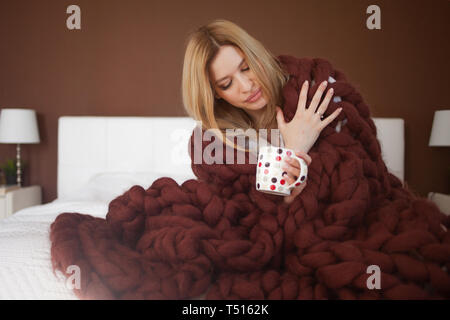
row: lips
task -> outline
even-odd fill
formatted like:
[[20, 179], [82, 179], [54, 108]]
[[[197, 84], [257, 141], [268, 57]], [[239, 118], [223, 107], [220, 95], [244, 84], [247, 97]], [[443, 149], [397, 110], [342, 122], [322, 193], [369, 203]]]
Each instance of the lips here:
[[258, 100], [261, 95], [261, 89], [258, 89], [257, 91], [248, 97], [245, 101], [246, 102], [253, 102], [257, 100]]

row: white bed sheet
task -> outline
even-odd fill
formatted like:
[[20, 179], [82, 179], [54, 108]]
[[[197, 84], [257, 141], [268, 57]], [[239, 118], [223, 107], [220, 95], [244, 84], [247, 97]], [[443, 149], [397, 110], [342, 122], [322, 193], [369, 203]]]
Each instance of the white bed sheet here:
[[7, 218], [0, 221], [0, 299], [9, 299], [58, 300], [77, 299], [74, 293], [66, 285], [66, 281], [62, 273], [58, 271], [53, 273], [50, 256], [50, 249], [51, 245], [49, 235], [50, 225], [61, 212], [75, 212], [84, 213], [99, 217], [106, 217], [108, 203], [97, 201], [55, 201], [50, 203], [24, 209]]

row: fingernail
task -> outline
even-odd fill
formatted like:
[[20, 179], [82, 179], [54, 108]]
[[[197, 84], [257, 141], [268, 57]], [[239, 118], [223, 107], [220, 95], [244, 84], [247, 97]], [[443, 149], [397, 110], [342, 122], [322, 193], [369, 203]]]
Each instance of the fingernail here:
[[308, 80], [305, 80], [304, 85], [303, 83], [304, 86], [308, 85]]

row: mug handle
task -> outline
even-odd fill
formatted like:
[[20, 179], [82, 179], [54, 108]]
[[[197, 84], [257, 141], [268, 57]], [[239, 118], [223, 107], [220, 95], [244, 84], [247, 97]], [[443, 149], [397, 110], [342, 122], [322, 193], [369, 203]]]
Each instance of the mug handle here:
[[306, 182], [308, 171], [308, 167], [304, 159], [301, 158], [295, 155], [295, 153], [293, 153], [290, 157], [295, 159], [299, 162], [300, 166], [300, 174], [296, 181], [290, 185], [286, 187], [289, 189], [295, 188], [296, 184], [301, 184], [305, 182]]

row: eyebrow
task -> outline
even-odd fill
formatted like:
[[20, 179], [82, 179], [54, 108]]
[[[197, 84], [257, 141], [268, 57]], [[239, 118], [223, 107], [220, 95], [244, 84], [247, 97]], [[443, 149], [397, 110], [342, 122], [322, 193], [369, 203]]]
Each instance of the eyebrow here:
[[[230, 76], [226, 76], [222, 78], [215, 81], [215, 84], [219, 84], [217, 83], [221, 81], [224, 80]], [[241, 66], [245, 61], [245, 59], [243, 58], [238, 66], [239, 69]]]

